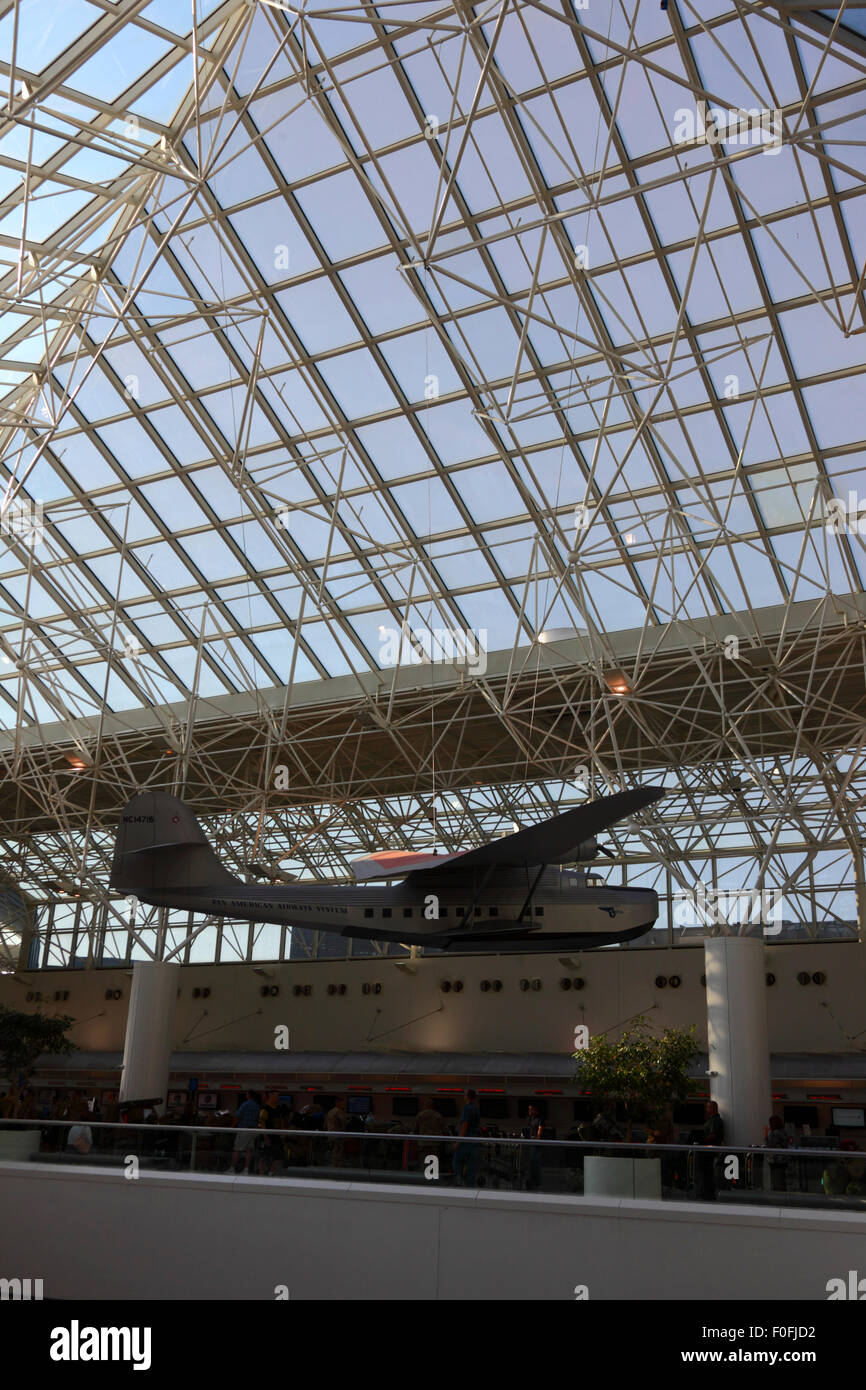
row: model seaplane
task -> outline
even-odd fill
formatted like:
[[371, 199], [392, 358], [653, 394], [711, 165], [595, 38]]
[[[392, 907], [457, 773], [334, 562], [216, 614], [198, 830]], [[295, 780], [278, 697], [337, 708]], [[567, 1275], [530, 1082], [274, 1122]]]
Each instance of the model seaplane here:
[[387, 850], [353, 861], [354, 886], [290, 883], [267, 886], [245, 884], [221, 863], [190, 808], [183, 801], [162, 792], [145, 792], [131, 799], [122, 812], [116, 838], [110, 887], [150, 905], [248, 921], [312, 928], [338, 935], [464, 952], [543, 951], [599, 947], [640, 937], [652, 927], [658, 916], [658, 898], [653, 889], [612, 886], [580, 867], [600, 853], [596, 836], [622, 819], [634, 816], [664, 795], [663, 788], [645, 787], [609, 795], [469, 850], [443, 854]]

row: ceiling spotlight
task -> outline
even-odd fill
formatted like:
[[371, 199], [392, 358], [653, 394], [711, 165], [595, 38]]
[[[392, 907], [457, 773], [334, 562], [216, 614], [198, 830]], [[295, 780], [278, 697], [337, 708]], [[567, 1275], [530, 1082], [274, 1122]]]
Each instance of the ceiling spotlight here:
[[631, 688], [625, 675], [620, 669], [606, 673], [604, 679], [611, 693], [619, 695], [624, 695], [631, 692]]

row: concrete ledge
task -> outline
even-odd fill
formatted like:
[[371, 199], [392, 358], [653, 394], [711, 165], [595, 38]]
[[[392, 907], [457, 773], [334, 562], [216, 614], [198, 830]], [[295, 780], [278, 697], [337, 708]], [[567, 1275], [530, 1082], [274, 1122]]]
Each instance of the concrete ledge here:
[[293, 1299], [368, 1300], [573, 1300], [585, 1286], [591, 1299], [825, 1300], [827, 1281], [854, 1269], [866, 1275], [866, 1213], [687, 1203], [406, 1186], [340, 1181], [143, 1171], [135, 1181], [103, 1168], [0, 1163], [0, 1191], [4, 1213], [4, 1277], [42, 1277], [46, 1299], [272, 1299], [282, 1285]]

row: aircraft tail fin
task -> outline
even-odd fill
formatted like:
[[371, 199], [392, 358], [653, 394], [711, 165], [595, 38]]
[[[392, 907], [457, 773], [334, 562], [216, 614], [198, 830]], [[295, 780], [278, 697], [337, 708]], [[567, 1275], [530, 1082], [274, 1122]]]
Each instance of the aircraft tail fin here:
[[162, 792], [145, 792], [131, 799], [123, 809], [117, 829], [110, 885], [115, 890], [147, 899], [152, 893], [234, 884], [241, 882], [223, 866], [189, 807], [182, 800]]

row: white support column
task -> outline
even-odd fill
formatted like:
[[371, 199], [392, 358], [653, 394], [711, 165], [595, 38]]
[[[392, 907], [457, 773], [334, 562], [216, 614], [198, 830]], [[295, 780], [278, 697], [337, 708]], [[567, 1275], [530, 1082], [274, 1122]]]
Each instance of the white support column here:
[[710, 1082], [710, 1097], [717, 1102], [724, 1124], [725, 1144], [746, 1146], [761, 1143], [763, 1131], [772, 1112], [766, 998], [764, 943], [760, 937], [719, 936], [705, 939], [705, 960]]
[[153, 962], [138, 962], [134, 965], [126, 1032], [123, 1066], [120, 1088], [120, 1101], [162, 1097], [164, 1103], [167, 1095], [174, 1022], [180, 967], [175, 963]]

